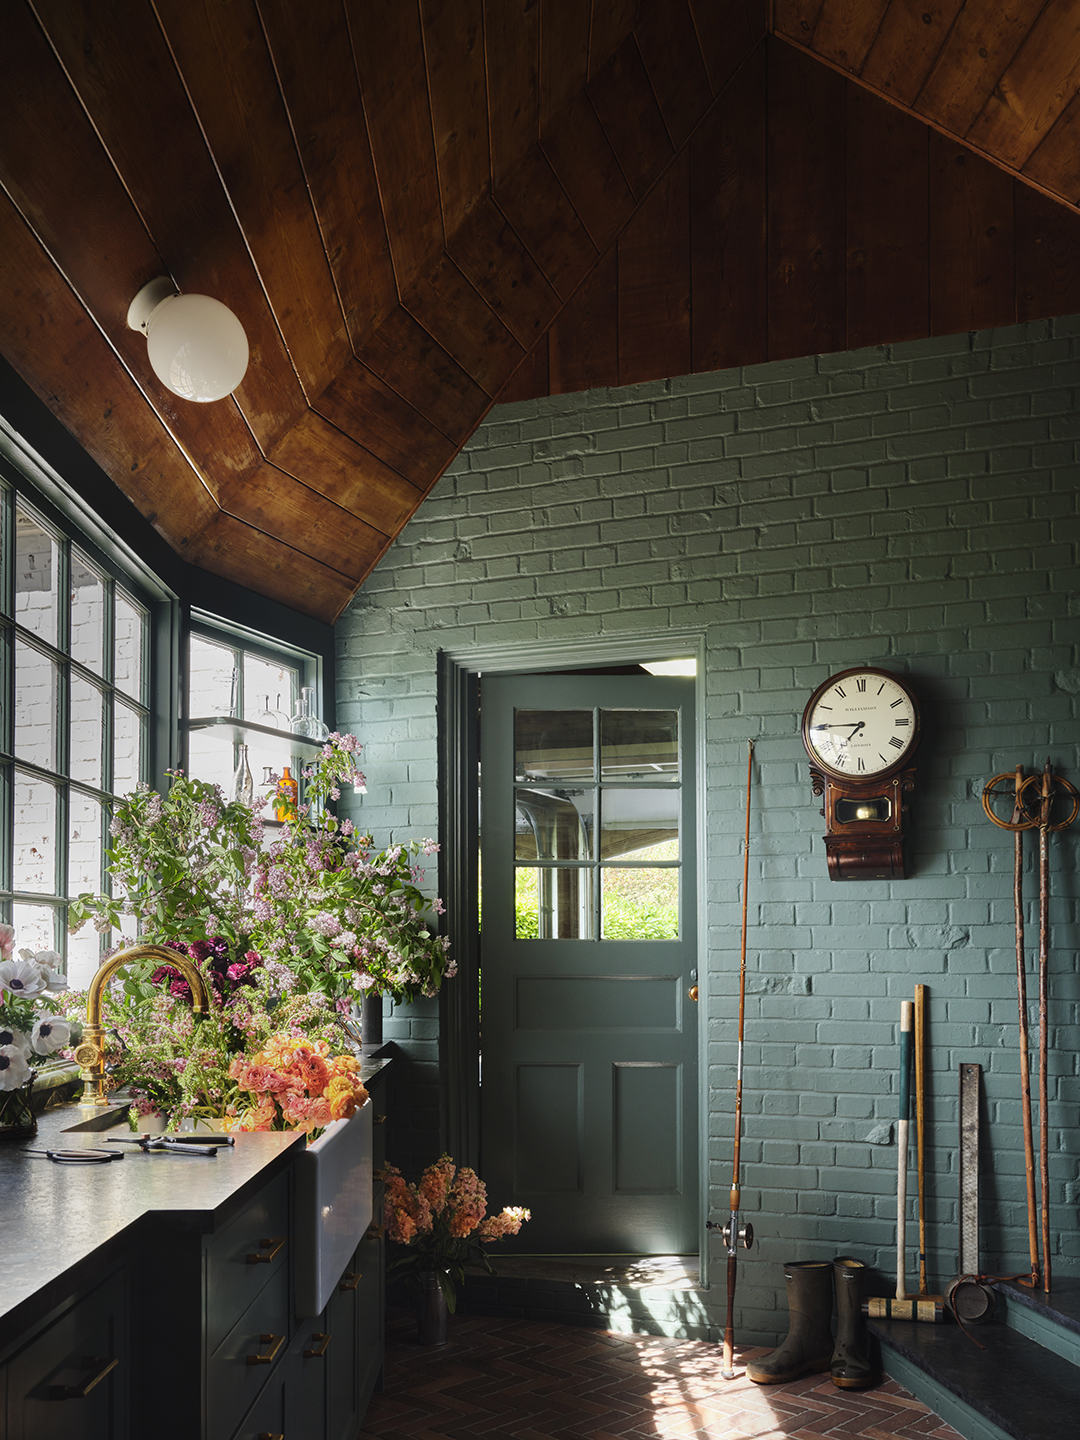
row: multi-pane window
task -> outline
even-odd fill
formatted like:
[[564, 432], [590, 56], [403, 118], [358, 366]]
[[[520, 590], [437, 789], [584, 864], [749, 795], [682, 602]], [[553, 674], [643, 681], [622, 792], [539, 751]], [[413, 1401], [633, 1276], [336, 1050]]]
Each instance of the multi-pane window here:
[[681, 805], [679, 711], [594, 708], [556, 711], [520, 710], [515, 711], [515, 859], [516, 939], [674, 939], [678, 937]]
[[3, 505], [3, 588], [0, 616], [2, 682], [0, 689], [0, 790], [6, 843], [0, 846], [0, 904], [11, 916], [20, 946], [55, 949], [67, 956], [71, 984], [86, 984], [108, 939], [88, 930], [73, 938], [66, 934], [67, 896], [105, 887], [105, 850], [113, 800], [148, 776], [149, 694], [149, 610], [82, 546], [49, 522], [28, 500], [6, 487], [0, 493]]
[[[257, 801], [268, 794], [268, 776], [290, 766], [294, 774], [299, 760], [312, 752], [288, 735], [306, 686], [313, 696], [318, 666], [316, 656], [265, 642], [247, 632], [236, 632], [204, 621], [194, 623], [188, 650], [188, 770], [193, 776], [219, 784], [227, 798], [234, 798], [235, 777], [245, 744]], [[257, 805], [269, 816], [274, 811]]]

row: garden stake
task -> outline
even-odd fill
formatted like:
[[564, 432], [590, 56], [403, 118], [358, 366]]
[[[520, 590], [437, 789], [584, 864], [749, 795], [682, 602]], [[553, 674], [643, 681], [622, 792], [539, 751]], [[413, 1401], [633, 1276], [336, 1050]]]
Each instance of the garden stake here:
[[901, 1006], [898, 1147], [897, 1216], [897, 1270], [896, 1299], [906, 1299], [906, 1258], [905, 1254], [907, 1182], [910, 1105], [910, 1082], [913, 1006], [912, 1001], [902, 1001]]
[[723, 1346], [722, 1376], [726, 1379], [734, 1379], [733, 1356], [734, 1332], [734, 1305], [737, 1275], [737, 1247], [741, 1240], [747, 1250], [753, 1245], [753, 1227], [749, 1224], [740, 1230], [740, 1163], [746, 958], [748, 911], [748, 888], [750, 829], [750, 806], [752, 786], [753, 744], [751, 740], [749, 747], [746, 792], [746, 823], [744, 843], [744, 856], [737, 1054], [733, 1164], [729, 1221], [722, 1233], [727, 1249], [727, 1307]]

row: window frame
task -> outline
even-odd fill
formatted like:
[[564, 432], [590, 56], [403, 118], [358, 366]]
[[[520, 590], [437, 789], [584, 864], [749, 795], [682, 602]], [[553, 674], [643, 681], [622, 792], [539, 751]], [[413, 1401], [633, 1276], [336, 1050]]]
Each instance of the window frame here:
[[[101, 807], [101, 836], [96, 891], [107, 891], [106, 852], [113, 805], [116, 799], [113, 746], [115, 706], [119, 703], [134, 711], [142, 731], [139, 781], [156, 785], [176, 760], [175, 722], [169, 673], [176, 648], [180, 606], [177, 596], [93, 515], [93, 511], [5, 425], [0, 426], [0, 584], [4, 603], [0, 608], [0, 790], [0, 914], [11, 923], [19, 904], [53, 911], [53, 948], [61, 955], [66, 972], [69, 958], [67, 919], [73, 795], [87, 795]], [[17, 514], [20, 500], [58, 545], [57, 595], [61, 597], [54, 642], [21, 624], [16, 608]], [[57, 667], [56, 748], [52, 769], [17, 754], [15, 742], [16, 648], [21, 641]], [[55, 790], [55, 823], [52, 888], [47, 891], [16, 890], [14, 873], [17, 777], [21, 774], [39, 779]], [[83, 556], [104, 586], [101, 673], [70, 653], [72, 554]], [[72, 680], [81, 680], [102, 694], [104, 736], [101, 772], [97, 784], [71, 774]], [[114, 647], [116, 599], [118, 592], [144, 612], [140, 695], [131, 695], [116, 682]], [[100, 950], [107, 948], [108, 936], [101, 936]]]

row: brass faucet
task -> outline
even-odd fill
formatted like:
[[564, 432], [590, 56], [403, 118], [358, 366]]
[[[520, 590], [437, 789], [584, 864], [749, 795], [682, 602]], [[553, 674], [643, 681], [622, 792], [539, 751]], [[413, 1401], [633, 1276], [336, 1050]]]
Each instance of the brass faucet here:
[[173, 949], [157, 945], [148, 944], [132, 946], [112, 956], [99, 967], [90, 984], [87, 999], [87, 1019], [82, 1040], [74, 1052], [74, 1059], [83, 1069], [86, 1084], [85, 1101], [99, 1107], [108, 1106], [103, 1040], [105, 1035], [101, 1024], [102, 998], [105, 987], [118, 970], [129, 963], [143, 959], [153, 959], [178, 969], [191, 986], [193, 999], [193, 1014], [201, 1015], [207, 1014], [209, 999], [204, 979], [191, 961]]

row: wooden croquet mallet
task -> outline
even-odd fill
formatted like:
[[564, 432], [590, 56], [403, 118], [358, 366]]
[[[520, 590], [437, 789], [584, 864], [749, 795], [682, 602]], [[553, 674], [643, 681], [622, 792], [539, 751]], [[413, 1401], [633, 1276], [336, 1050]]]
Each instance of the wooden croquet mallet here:
[[910, 1084], [913, 1014], [913, 1002], [904, 1000], [901, 1004], [898, 1147], [897, 1210], [897, 1276], [896, 1297], [899, 1301], [907, 1298], [905, 1249], [906, 1233], [907, 1183], [910, 1109]]
[[926, 985], [920, 984], [915, 987], [914, 1012], [914, 1042], [917, 1140], [918, 1227], [919, 1241], [919, 1297], [925, 1297], [928, 1292], [926, 1256], [925, 1167], [925, 1042]]

